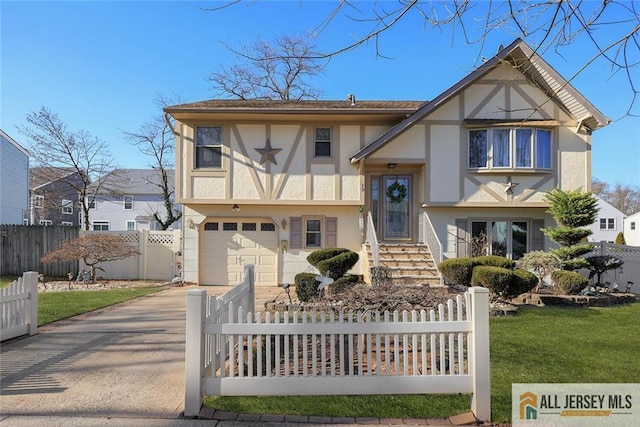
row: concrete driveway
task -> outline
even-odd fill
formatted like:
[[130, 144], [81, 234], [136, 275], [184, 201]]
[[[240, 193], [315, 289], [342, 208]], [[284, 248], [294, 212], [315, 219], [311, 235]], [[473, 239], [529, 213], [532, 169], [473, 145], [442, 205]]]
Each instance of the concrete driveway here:
[[[9, 425], [20, 418], [44, 416], [51, 420], [61, 421], [69, 417], [116, 418], [177, 419], [184, 408], [185, 293], [187, 288], [174, 288], [83, 316], [83, 320], [74, 320], [53, 328], [43, 328], [38, 335], [1, 344], [0, 352], [1, 395], [0, 400], [0, 423]], [[54, 423], [49, 425], [67, 425]]]

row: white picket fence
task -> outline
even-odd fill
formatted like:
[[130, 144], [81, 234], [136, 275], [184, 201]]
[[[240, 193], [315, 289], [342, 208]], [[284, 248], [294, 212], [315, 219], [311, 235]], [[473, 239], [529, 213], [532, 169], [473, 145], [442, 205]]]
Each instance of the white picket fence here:
[[489, 300], [488, 289], [476, 287], [432, 311], [374, 312], [315, 312], [253, 313], [252, 266], [247, 266], [245, 280], [226, 295], [207, 297], [205, 290], [189, 290], [187, 295], [186, 373], [185, 416], [198, 416], [204, 395], [314, 395], [468, 393], [472, 395], [471, 409], [478, 419], [490, 421]]
[[27, 272], [7, 287], [0, 290], [0, 304], [1, 308], [0, 319], [0, 341], [3, 341], [27, 334], [32, 335], [36, 334], [38, 329], [38, 272]]

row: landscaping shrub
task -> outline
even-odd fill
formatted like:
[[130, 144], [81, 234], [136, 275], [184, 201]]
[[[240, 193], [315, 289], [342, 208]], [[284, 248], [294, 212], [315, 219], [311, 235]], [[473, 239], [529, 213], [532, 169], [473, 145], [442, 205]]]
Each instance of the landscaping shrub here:
[[513, 271], [505, 268], [490, 266], [476, 266], [473, 270], [471, 282], [472, 286], [482, 286], [490, 290], [491, 293], [498, 295], [502, 295], [505, 291], [511, 282], [513, 277]]
[[350, 252], [350, 250], [345, 248], [327, 248], [323, 249], [317, 250], [307, 256], [307, 260], [312, 266], [316, 267], [319, 262], [329, 259], [346, 252]]
[[512, 260], [505, 257], [492, 255], [488, 255], [486, 256], [481, 256], [472, 258], [474, 265], [489, 266], [498, 267], [507, 269], [512, 270], [515, 268], [516, 263]]
[[519, 295], [530, 291], [536, 287], [538, 283], [538, 277], [531, 272], [526, 270], [517, 269], [512, 272], [513, 274], [512, 279], [510, 283], [504, 292], [504, 296], [511, 298], [513, 298]]
[[561, 264], [559, 260], [555, 255], [548, 252], [540, 251], [532, 251], [525, 254], [517, 263], [520, 268], [531, 271], [538, 277], [538, 287], [542, 284], [543, 279], [554, 271], [561, 268]]
[[588, 284], [588, 279], [580, 274], [573, 271], [561, 270], [557, 270], [552, 273], [552, 281], [562, 293], [571, 295], [573, 294], [577, 294], [585, 288]]
[[471, 286], [471, 281], [474, 263], [472, 258], [453, 258], [442, 261], [438, 266], [440, 272], [449, 283], [458, 285]]
[[319, 282], [315, 280], [316, 273], [300, 273], [295, 276], [294, 280], [296, 287], [296, 293], [300, 301], [305, 302], [309, 301], [318, 294], [318, 288]]
[[319, 271], [321, 275], [326, 275], [329, 271], [329, 276], [335, 280], [340, 278], [358, 262], [359, 256], [356, 252], [348, 251], [318, 262], [315, 266]]
[[336, 280], [331, 284], [328, 287], [331, 293], [339, 293], [345, 291], [349, 289], [358, 282], [358, 275], [347, 275]]

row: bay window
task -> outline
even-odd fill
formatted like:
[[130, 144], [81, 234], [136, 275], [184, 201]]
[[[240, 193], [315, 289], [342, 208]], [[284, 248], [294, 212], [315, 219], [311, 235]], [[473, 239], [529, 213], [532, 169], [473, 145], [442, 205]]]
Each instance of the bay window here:
[[529, 169], [533, 168], [542, 169], [551, 169], [551, 131], [544, 129], [522, 128], [506, 128], [471, 129], [468, 133], [468, 168], [473, 169], [481, 169], [518, 168]]

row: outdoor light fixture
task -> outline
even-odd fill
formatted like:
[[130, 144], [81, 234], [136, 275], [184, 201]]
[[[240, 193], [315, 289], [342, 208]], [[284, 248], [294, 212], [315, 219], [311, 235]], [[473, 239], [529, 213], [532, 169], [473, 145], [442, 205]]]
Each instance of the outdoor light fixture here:
[[286, 230], [287, 222], [287, 221], [284, 217], [281, 222], [281, 223], [283, 230]]
[[395, 169], [397, 165], [396, 163], [388, 163], [387, 165], [389, 169]]
[[232, 208], [233, 211], [236, 212], [240, 210], [240, 208], [238, 204], [234, 204]]

